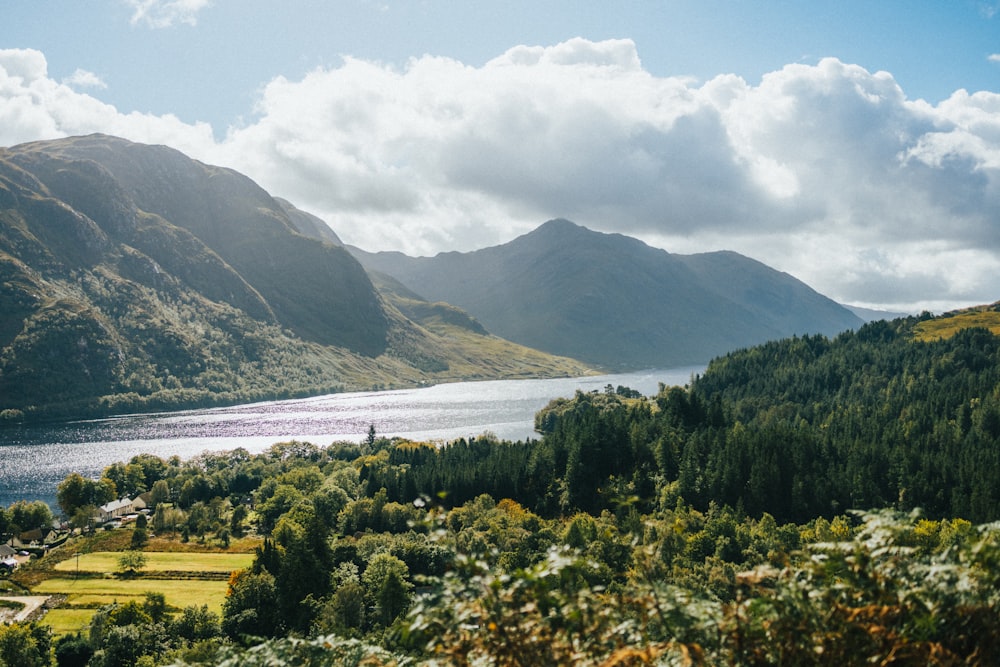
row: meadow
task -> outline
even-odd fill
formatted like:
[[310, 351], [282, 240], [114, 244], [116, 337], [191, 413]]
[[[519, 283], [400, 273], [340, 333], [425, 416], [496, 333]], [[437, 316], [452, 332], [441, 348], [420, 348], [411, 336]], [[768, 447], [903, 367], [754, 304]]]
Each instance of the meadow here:
[[[140, 572], [146, 574], [156, 572], [219, 573], [229, 574], [230, 572], [248, 567], [253, 559], [253, 554], [249, 553], [156, 552], [144, 552], [146, 559], [146, 565]], [[111, 574], [117, 570], [120, 553], [107, 551], [81, 554], [76, 558], [66, 559], [56, 564], [53, 569], [59, 572], [79, 572]]]
[[[120, 551], [100, 551], [73, 554], [36, 573], [35, 582], [31, 587], [34, 594], [64, 597], [61, 606], [50, 610], [41, 622], [50, 626], [56, 636], [86, 630], [95, 611], [102, 606], [116, 602], [122, 603], [131, 600], [141, 601], [146, 593], [161, 593], [170, 611], [178, 611], [186, 607], [207, 605], [209, 610], [221, 615], [229, 573], [250, 566], [254, 555], [251, 551], [229, 552], [187, 550], [143, 551], [147, 563], [136, 576], [122, 577], [118, 574]], [[178, 548], [176, 542], [166, 548]]]
[[950, 338], [959, 331], [973, 327], [986, 328], [996, 335], [1000, 335], [1000, 313], [995, 305], [969, 309], [952, 314], [947, 314], [940, 317], [919, 322], [914, 326], [914, 339], [924, 342]]

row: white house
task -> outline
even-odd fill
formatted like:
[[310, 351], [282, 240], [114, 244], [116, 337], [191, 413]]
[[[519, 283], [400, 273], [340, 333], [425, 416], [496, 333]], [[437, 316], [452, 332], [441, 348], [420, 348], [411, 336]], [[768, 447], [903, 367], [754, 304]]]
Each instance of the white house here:
[[112, 501], [98, 508], [98, 515], [101, 522], [106, 522], [114, 519], [134, 512], [135, 510], [133, 501], [127, 497], [118, 500]]
[[12, 571], [17, 568], [19, 564], [16, 558], [16, 552], [9, 544], [2, 544], [0, 547], [0, 567], [6, 568], [7, 570]]

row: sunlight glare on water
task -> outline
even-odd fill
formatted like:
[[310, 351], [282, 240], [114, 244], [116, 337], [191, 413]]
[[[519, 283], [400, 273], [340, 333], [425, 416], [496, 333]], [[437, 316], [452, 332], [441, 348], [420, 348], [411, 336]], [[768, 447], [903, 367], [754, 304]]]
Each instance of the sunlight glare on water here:
[[442, 442], [489, 432], [505, 440], [524, 440], [538, 436], [533, 429], [534, 414], [554, 398], [574, 396], [575, 391], [602, 391], [607, 384], [627, 386], [646, 395], [655, 395], [659, 384], [684, 385], [705, 366], [577, 378], [447, 383], [426, 388], [337, 394], [302, 399], [264, 402], [230, 407], [156, 414], [131, 415], [42, 426], [4, 428], [0, 433], [0, 504], [6, 506], [18, 499], [41, 499], [54, 505], [56, 485], [73, 471], [95, 478], [111, 463], [125, 461], [140, 453], [188, 458], [206, 451], [223, 451], [242, 447], [253, 453], [264, 451], [274, 443], [295, 439], [323, 446], [340, 441], [358, 443], [366, 437], [371, 424], [380, 436], [399, 436], [414, 439]]

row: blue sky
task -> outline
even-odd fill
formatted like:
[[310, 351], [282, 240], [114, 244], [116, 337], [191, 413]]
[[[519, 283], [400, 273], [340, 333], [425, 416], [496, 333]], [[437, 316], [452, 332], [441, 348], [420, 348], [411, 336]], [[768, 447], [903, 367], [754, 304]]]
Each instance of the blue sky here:
[[627, 233], [676, 253], [732, 249], [787, 271], [839, 301], [900, 309], [942, 309], [1000, 298], [1000, 0], [794, 2], [790, 1], [533, 2], [174, 0], [6, 0], [0, 14], [0, 145], [98, 131], [175, 147], [199, 159], [240, 169], [271, 191], [328, 220], [343, 239], [371, 250], [396, 249], [419, 255], [502, 243], [552, 217], [567, 217], [594, 229]]
[[[795, 62], [814, 64], [827, 55], [874, 71], [889, 70], [908, 96], [937, 103], [959, 89], [1000, 91], [1000, 63], [988, 59], [1000, 50], [1000, 1], [964, 0], [844, 0], [840, 2], [717, 0], [623, 2], [451, 1], [376, 2], [367, 0], [329, 1], [214, 0], [174, 19], [169, 26], [153, 28], [148, 21], [169, 19], [153, 10], [154, 3], [101, 0], [7, 0], [0, 25], [0, 44], [6, 48], [35, 48], [45, 53], [51, 76], [61, 80], [81, 68], [97, 75], [107, 86], [100, 98], [121, 110], [176, 114], [186, 122], [209, 121], [218, 132], [252, 114], [257, 89], [278, 75], [294, 79], [317, 67], [337, 66], [344, 55], [403, 66], [409, 58], [428, 54], [453, 58], [477, 67], [517, 44], [552, 45], [580, 35], [593, 41], [616, 38], [633, 39], [646, 70], [658, 76], [692, 76], [702, 81], [730, 72], [756, 83], [763, 74]], [[150, 18], [132, 21], [142, 3], [150, 7]]]

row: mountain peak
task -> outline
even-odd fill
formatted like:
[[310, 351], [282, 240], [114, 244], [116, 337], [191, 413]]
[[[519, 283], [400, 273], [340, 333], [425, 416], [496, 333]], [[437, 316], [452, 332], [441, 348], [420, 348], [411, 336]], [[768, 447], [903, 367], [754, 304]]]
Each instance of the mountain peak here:
[[555, 218], [547, 221], [538, 227], [535, 231], [540, 231], [544, 230], [553, 231], [586, 230], [587, 228], [583, 226], [564, 218]]
[[736, 253], [728, 252], [692, 256], [674, 255], [627, 236], [594, 231], [565, 219], [553, 219], [509, 243], [468, 253], [445, 253], [433, 258], [414, 259], [403, 256], [365, 255], [362, 260], [368, 268], [388, 273], [427, 299], [445, 301], [466, 310], [493, 333], [521, 344], [611, 368], [664, 367], [703, 362], [734, 349], [795, 334], [818, 333], [833, 334], [862, 324], [852, 313], [791, 277]]
[[585, 234], [594, 234], [595, 232], [564, 218], [555, 218], [545, 222], [531, 231], [515, 239], [510, 243], [516, 243], [521, 240], [533, 243], [555, 241]]

